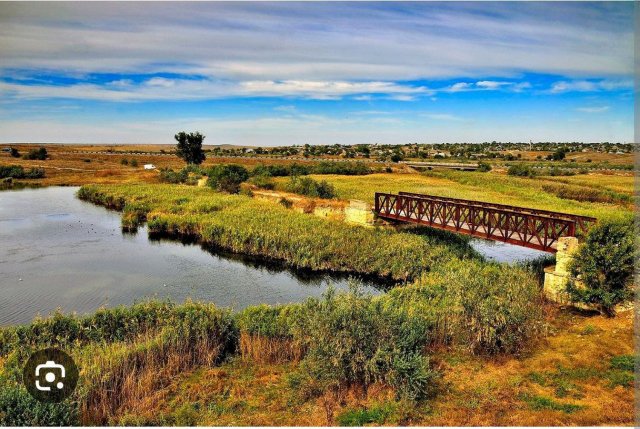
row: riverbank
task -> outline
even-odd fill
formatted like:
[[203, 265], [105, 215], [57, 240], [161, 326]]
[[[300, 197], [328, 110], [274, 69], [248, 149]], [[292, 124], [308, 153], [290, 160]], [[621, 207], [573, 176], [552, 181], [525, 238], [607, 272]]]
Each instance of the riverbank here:
[[470, 260], [478, 258], [465, 242], [457, 238], [447, 239], [445, 234], [420, 235], [383, 229], [368, 229], [329, 219], [322, 219], [293, 211], [277, 203], [255, 199], [241, 195], [227, 195], [192, 186], [191, 185], [129, 185], [83, 186], [77, 195], [82, 199], [123, 212], [123, 227], [132, 228], [145, 220], [151, 233], [194, 237], [201, 242], [238, 253], [266, 257], [285, 262], [293, 267], [377, 276], [396, 281], [412, 280], [450, 260]]
[[[489, 352], [484, 346], [472, 353], [474, 332], [468, 332], [473, 320], [458, 310], [452, 294], [430, 293], [416, 285], [374, 299], [354, 292], [282, 307], [256, 306], [235, 314], [205, 303], [174, 304], [153, 302], [105, 310], [84, 317], [57, 315], [21, 327], [0, 329], [0, 425], [274, 425], [283, 424], [314, 425], [546, 425], [629, 425], [633, 423], [633, 311], [610, 318], [585, 313], [555, 310], [547, 306], [544, 319], [525, 313], [509, 327], [494, 324], [512, 311], [503, 312], [491, 322], [505, 341], [521, 327], [544, 321], [545, 331], [536, 330], [518, 340], [518, 351]], [[20, 385], [22, 364], [33, 350], [52, 345], [69, 351], [81, 370], [80, 384], [71, 398], [59, 404], [44, 404], [34, 401]], [[480, 300], [474, 303], [481, 308], [504, 299], [508, 294], [494, 301]], [[514, 283], [504, 287], [513, 292]], [[445, 301], [454, 307], [438, 305]]]
[[[633, 420], [632, 357], [632, 317], [627, 312], [613, 319], [560, 309], [544, 301], [536, 273], [523, 267], [486, 262], [471, 252], [465, 242], [442, 234], [426, 235], [358, 227], [302, 214], [275, 203], [184, 185], [83, 186], [78, 195], [85, 200], [122, 212], [122, 226], [131, 230], [146, 222], [152, 234], [169, 234], [251, 255], [273, 255], [290, 266], [378, 275], [395, 279], [401, 285], [380, 296], [370, 296], [357, 289], [281, 306], [257, 305], [235, 313], [208, 303], [174, 304], [156, 301], [103, 310], [87, 316], [57, 314], [27, 325], [0, 329], [0, 424], [89, 425], [304, 424], [308, 425], [357, 424], [475, 425], [562, 424], [629, 424]], [[81, 382], [72, 399], [57, 405], [42, 405], [33, 401], [20, 385], [22, 363], [33, 350], [52, 345], [69, 350], [81, 369]]]

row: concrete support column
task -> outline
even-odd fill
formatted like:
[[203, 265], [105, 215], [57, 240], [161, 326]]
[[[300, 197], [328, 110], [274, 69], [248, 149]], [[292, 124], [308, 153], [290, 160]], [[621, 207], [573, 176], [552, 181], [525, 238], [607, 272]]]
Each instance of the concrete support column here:
[[556, 258], [556, 265], [545, 268], [544, 286], [543, 290], [547, 298], [555, 302], [562, 304], [568, 304], [569, 302], [567, 294], [565, 290], [567, 283], [570, 278], [569, 266], [579, 245], [578, 239], [574, 237], [559, 237]]

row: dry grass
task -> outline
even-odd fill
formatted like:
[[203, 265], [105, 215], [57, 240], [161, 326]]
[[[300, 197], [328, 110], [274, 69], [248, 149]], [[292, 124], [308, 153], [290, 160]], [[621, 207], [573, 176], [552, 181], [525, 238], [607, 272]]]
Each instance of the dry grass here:
[[289, 362], [297, 363], [301, 360], [304, 354], [304, 350], [300, 347], [293, 343], [293, 341], [279, 338], [273, 338], [241, 332], [239, 342], [240, 353], [242, 360], [262, 364], [277, 364]]
[[[238, 425], [276, 426], [281, 425], [313, 426], [335, 424], [335, 418], [347, 411], [380, 407], [390, 410], [383, 424], [445, 426], [632, 425], [634, 397], [632, 387], [611, 387], [607, 378], [608, 364], [612, 356], [633, 353], [633, 313], [629, 311], [612, 319], [599, 316], [589, 316], [563, 311], [553, 316], [554, 334], [525, 357], [489, 360], [451, 351], [443, 354], [439, 364], [444, 374], [442, 393], [433, 401], [422, 403], [415, 407], [396, 401], [390, 389], [372, 386], [364, 397], [357, 389], [307, 400], [299, 398], [289, 384], [289, 375], [298, 368], [296, 363], [277, 364], [266, 362], [257, 365], [247, 360], [236, 360], [213, 369], [199, 369], [174, 379], [169, 386], [151, 391], [137, 402], [129, 404], [129, 414], [115, 423], [159, 424]], [[558, 404], [560, 409], [550, 409], [546, 404]], [[542, 375], [547, 382], [540, 382]]]

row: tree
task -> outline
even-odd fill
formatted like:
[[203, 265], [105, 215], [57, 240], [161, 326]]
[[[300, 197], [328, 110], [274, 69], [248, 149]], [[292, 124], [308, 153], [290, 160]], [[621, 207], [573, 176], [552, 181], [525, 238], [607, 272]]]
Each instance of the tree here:
[[561, 161], [561, 160], [565, 159], [567, 151], [567, 149], [565, 148], [560, 148], [551, 154], [547, 156], [547, 160]]
[[201, 164], [206, 158], [204, 151], [202, 149], [202, 143], [205, 137], [205, 136], [198, 132], [192, 133], [187, 133], [183, 131], [178, 133], [174, 137], [177, 142], [177, 148], [176, 152], [177, 156], [183, 159], [188, 164]]
[[10, 150], [10, 155], [15, 158], [19, 158], [20, 156], [20, 155], [19, 151], [15, 148], [11, 147]]
[[573, 301], [593, 305], [602, 312], [611, 316], [615, 314], [614, 309], [616, 305], [629, 300], [633, 298], [633, 288], [634, 260], [638, 254], [634, 244], [634, 225], [631, 220], [625, 221], [601, 221], [590, 230], [583, 245], [579, 248], [571, 266], [571, 272], [574, 277], [579, 279], [583, 286], [577, 285], [575, 281], [570, 281], [566, 289]]

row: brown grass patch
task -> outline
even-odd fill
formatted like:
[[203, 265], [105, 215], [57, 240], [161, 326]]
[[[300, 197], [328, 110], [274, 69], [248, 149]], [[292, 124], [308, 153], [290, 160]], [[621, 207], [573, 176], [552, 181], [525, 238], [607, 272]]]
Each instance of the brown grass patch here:
[[288, 362], [298, 363], [304, 355], [304, 350], [298, 345], [291, 340], [276, 338], [271, 338], [263, 336], [241, 332], [239, 344], [240, 346], [240, 353], [243, 360], [263, 364], [278, 364]]

